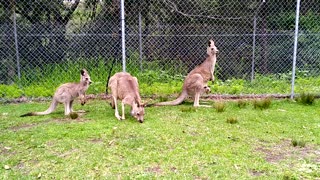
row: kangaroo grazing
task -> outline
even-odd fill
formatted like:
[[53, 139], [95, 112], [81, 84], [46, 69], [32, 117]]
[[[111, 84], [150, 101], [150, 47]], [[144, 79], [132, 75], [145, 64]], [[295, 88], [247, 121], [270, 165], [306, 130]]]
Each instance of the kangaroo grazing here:
[[[115, 110], [115, 117], [119, 120], [124, 120], [125, 118], [125, 110], [124, 108], [125, 104], [131, 106], [131, 113], [129, 113], [141, 123], [143, 123], [144, 119], [144, 107], [145, 105], [141, 102], [141, 98], [139, 92], [138, 82], [137, 78], [132, 76], [128, 73], [124, 72], [120, 72], [115, 74], [110, 78], [108, 83], [108, 87], [111, 91], [112, 97], [111, 101], [111, 105]], [[121, 100], [122, 108], [122, 116], [120, 116], [118, 111], [117, 102], [118, 99]]]
[[[194, 98], [194, 107], [200, 107], [199, 103], [200, 95], [204, 93], [207, 93], [211, 91], [207, 84], [208, 80], [214, 81], [214, 72], [216, 61], [216, 54], [218, 53], [218, 49], [215, 45], [213, 40], [209, 40], [208, 42], [207, 53], [208, 56], [203, 63], [195, 67], [187, 76], [184, 81], [183, 88], [182, 92], [176, 100], [165, 102], [156, 103], [154, 104], [155, 106], [176, 105], [181, 104], [184, 100], [186, 98], [189, 96], [193, 96]], [[206, 105], [202, 105], [200, 106], [204, 106]]]
[[63, 103], [65, 108], [65, 115], [69, 115], [73, 111], [72, 107], [74, 99], [78, 97], [80, 98], [81, 105], [85, 105], [86, 101], [85, 93], [89, 86], [92, 82], [88, 73], [87, 70], [83, 69], [80, 72], [80, 82], [78, 83], [65, 83], [58, 87], [54, 94], [52, 102], [50, 106], [46, 111], [40, 112], [31, 112], [20, 116], [20, 117], [31, 116], [44, 115], [52, 113], [56, 108], [58, 104], [59, 103]]

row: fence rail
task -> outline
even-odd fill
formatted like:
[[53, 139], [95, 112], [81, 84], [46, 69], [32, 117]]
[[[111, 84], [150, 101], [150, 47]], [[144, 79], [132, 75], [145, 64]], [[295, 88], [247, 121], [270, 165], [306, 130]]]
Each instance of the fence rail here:
[[[250, 82], [252, 86], [266, 87], [265, 91], [252, 92], [241, 89], [234, 93], [249, 93], [266, 94], [270, 93], [285, 94], [291, 94], [304, 92], [319, 93], [320, 61], [320, 10], [320, 1], [305, 1], [301, 2], [285, 1], [243, 1], [199, 0], [195, 1], [173, 0], [148, 0], [124, 1], [124, 8], [125, 26], [121, 26], [121, 0], [99, 0], [94, 1], [84, 0], [65, 1], [61, 0], [45, 1], [22, 1], [10, 0], [0, 2], [0, 80], [1, 86], [17, 86], [21, 94], [32, 96], [37, 95], [27, 88], [46, 87], [53, 87], [66, 81], [77, 81], [76, 68], [86, 67], [93, 72], [95, 81], [104, 84], [112, 66], [112, 72], [125, 70], [139, 76], [144, 73], [156, 72], [168, 74], [158, 81], [166, 81], [174, 76], [182, 77], [204, 60], [206, 53], [206, 42], [213, 37], [220, 52], [216, 68], [216, 75], [217, 83], [226, 84], [230, 81], [241, 80]], [[296, 19], [299, 23], [299, 30], [296, 37], [297, 46], [296, 53], [294, 50]], [[122, 32], [124, 33], [126, 49], [122, 53]], [[296, 17], [297, 4], [300, 4], [300, 18]], [[216, 88], [216, 93], [232, 93]], [[9, 92], [1, 92], [0, 97], [7, 97]], [[271, 92], [267, 87], [275, 87]], [[95, 94], [102, 89], [97, 88]], [[290, 83], [297, 79], [294, 85]], [[120, 30], [124, 27], [125, 31]]]

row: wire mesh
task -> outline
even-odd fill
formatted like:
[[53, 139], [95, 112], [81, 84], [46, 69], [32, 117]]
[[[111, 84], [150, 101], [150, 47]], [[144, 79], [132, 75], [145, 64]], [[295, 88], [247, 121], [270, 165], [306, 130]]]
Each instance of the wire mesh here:
[[[216, 69], [216, 79], [223, 82], [233, 79], [240, 79], [248, 81], [253, 81], [258, 77], [270, 76], [290, 82], [291, 78], [296, 1], [243, 1], [199, 0], [195, 1], [187, 0], [135, 0], [125, 2], [125, 34], [127, 71], [136, 74], [151, 71], [165, 72], [168, 76], [185, 75], [206, 58], [206, 44], [209, 39], [214, 39], [220, 52], [218, 58]], [[60, 84], [67, 80], [77, 81], [77, 76], [74, 69], [84, 67], [93, 70], [95, 81], [104, 83], [112, 66], [112, 72], [121, 71], [121, 43], [120, 0], [41, 0], [37, 1], [29, 0], [20, 1], [9, 0], [0, 2], [0, 83], [5, 85], [18, 84], [22, 90], [30, 84], [36, 84], [40, 86], [47, 84]], [[297, 78], [319, 77], [320, 41], [320, 26], [319, 17], [320, 3], [316, 1], [302, 1], [301, 5], [297, 61]], [[318, 84], [311, 83], [295, 89], [299, 91], [309, 90], [315, 93], [319, 92]], [[44, 80], [45, 76], [55, 71], [59, 71], [59, 75]], [[285, 94], [290, 92], [289, 84], [286, 90], [280, 89], [274, 93]], [[260, 86], [274, 86], [274, 81]], [[297, 81], [297, 85], [302, 82]], [[271, 93], [267, 91], [262, 93]]]

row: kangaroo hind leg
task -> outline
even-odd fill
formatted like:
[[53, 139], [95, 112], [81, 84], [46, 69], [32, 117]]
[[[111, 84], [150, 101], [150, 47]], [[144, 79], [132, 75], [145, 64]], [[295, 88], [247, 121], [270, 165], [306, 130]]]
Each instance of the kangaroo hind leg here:
[[64, 101], [65, 115], [69, 115], [72, 111], [71, 107], [72, 109], [72, 102], [74, 101], [66, 101], [65, 103]]
[[119, 114], [117, 105], [117, 101], [116, 97], [112, 96], [112, 99], [114, 103], [115, 111], [115, 117], [119, 120], [121, 120], [121, 116]]

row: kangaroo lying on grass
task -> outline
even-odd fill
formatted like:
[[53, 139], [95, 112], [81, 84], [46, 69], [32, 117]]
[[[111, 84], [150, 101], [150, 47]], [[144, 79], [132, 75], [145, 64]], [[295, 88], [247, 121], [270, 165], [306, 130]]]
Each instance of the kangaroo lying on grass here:
[[[214, 70], [216, 62], [216, 53], [218, 53], [218, 49], [215, 45], [213, 40], [209, 40], [208, 43], [207, 52], [208, 56], [203, 63], [194, 68], [187, 76], [184, 81], [182, 93], [180, 95], [176, 100], [165, 102], [156, 103], [154, 104], [155, 106], [176, 105], [181, 104], [187, 96], [193, 96], [194, 98], [194, 107], [200, 107], [199, 103], [200, 95], [204, 93], [205, 92], [207, 93], [211, 91], [207, 84], [208, 81], [210, 80], [214, 81]], [[202, 105], [200, 106], [204, 106], [206, 105]]]
[[58, 87], [53, 97], [53, 98], [52, 102], [50, 106], [46, 111], [40, 112], [31, 112], [20, 116], [20, 117], [31, 116], [44, 115], [52, 113], [56, 108], [58, 104], [59, 103], [63, 103], [65, 108], [65, 115], [69, 115], [73, 111], [72, 107], [74, 99], [80, 96], [80, 101], [83, 106], [86, 102], [86, 100], [85, 93], [91, 83], [92, 83], [90, 77], [88, 73], [85, 69], [81, 69], [80, 83], [65, 83]]
[[[128, 73], [124, 72], [121, 72], [114, 74], [110, 79], [108, 83], [108, 87], [111, 91], [112, 97], [111, 101], [111, 105], [115, 110], [115, 117], [119, 120], [124, 120], [125, 118], [125, 112], [124, 105], [126, 104], [131, 106], [131, 115], [135, 118], [141, 123], [143, 123], [144, 119], [144, 104], [142, 104], [141, 99], [139, 92], [138, 82], [137, 78], [132, 76]], [[122, 108], [122, 116], [119, 115], [117, 104], [117, 99], [121, 100]]]

